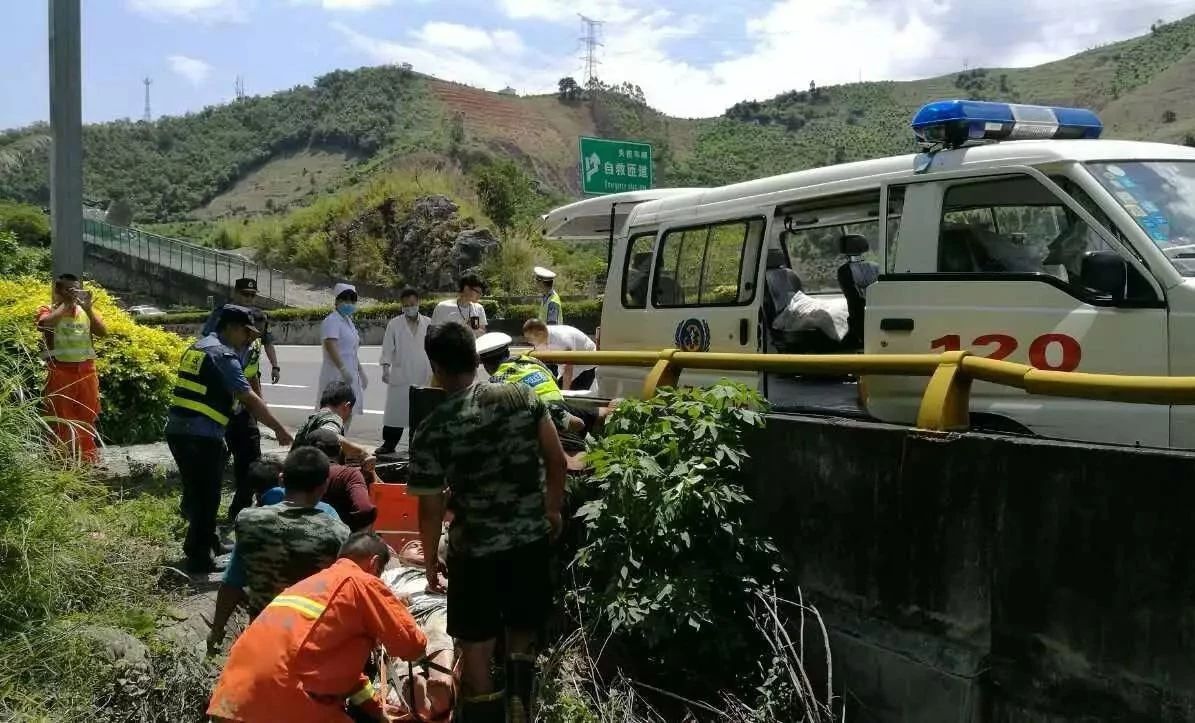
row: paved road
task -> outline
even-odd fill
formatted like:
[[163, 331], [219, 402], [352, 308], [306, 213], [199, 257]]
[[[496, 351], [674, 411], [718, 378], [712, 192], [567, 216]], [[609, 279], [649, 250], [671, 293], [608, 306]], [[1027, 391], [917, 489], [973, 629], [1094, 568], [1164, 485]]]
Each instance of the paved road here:
[[[317, 399], [317, 387], [322, 358], [322, 349], [318, 346], [296, 346], [276, 346], [283, 375], [278, 385], [263, 384], [263, 395], [271, 408], [288, 428], [295, 429], [313, 412]], [[353, 439], [368, 444], [380, 444], [383, 411], [385, 406], [386, 386], [381, 383], [380, 346], [363, 346], [360, 351], [360, 358], [370, 385], [365, 391], [364, 415], [354, 417], [349, 436]], [[263, 361], [263, 382], [269, 379], [268, 362]]]

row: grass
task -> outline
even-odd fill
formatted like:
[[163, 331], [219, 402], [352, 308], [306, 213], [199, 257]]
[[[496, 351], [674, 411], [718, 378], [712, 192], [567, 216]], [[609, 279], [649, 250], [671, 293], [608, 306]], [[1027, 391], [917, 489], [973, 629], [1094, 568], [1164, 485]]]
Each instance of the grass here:
[[[136, 494], [97, 483], [89, 472], [47, 446], [47, 427], [39, 412], [39, 400], [25, 394], [33, 360], [20, 354], [0, 353], [0, 719], [16, 721], [171, 721], [194, 719], [203, 712], [197, 706], [207, 693], [208, 664], [188, 651], [177, 650], [158, 634], [158, 621], [172, 597], [156, 588], [161, 565], [178, 557], [177, 494], [161, 480], [143, 480]], [[135, 664], [122, 664], [96, 636], [97, 629], [125, 632], [147, 647], [148, 659]]]

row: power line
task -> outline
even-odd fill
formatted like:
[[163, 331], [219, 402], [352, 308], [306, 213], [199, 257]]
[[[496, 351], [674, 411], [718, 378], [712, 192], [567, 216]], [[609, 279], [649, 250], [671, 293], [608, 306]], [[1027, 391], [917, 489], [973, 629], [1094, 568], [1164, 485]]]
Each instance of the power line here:
[[585, 63], [585, 83], [586, 87], [592, 86], [596, 78], [596, 66], [601, 63], [597, 58], [597, 48], [603, 45], [599, 40], [599, 29], [603, 22], [583, 15], [579, 15], [585, 27], [585, 35], [580, 39], [585, 45], [584, 59]]
[[144, 77], [143, 82], [145, 87], [144, 106], [144, 115], [143, 120], [150, 123], [152, 120], [151, 104], [150, 99], [150, 87], [153, 81], [148, 77]]

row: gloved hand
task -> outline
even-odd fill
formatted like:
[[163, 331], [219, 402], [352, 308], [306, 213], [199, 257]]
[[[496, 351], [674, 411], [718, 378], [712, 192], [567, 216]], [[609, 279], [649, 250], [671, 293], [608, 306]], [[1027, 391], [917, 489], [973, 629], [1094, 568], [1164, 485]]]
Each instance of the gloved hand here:
[[273, 366], [271, 372], [271, 384], [278, 384], [280, 380], [280, 368], [277, 366]]

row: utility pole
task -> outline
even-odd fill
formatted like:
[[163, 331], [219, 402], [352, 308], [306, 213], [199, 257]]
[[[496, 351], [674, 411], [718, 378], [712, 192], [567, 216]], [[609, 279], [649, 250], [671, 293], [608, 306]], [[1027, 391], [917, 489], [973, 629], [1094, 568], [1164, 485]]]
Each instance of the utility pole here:
[[595, 20], [583, 15], [579, 15], [585, 27], [585, 35], [580, 39], [585, 45], [585, 87], [588, 89], [592, 87], [596, 78], [596, 66], [601, 63], [597, 58], [597, 48], [603, 46], [598, 37], [598, 31], [603, 22]]
[[143, 119], [147, 123], [152, 121], [152, 116], [150, 98], [150, 87], [153, 82], [151, 78], [147, 77], [143, 79], [145, 91], [144, 114]]
[[50, 160], [52, 243], [52, 269], [55, 276], [66, 273], [81, 276], [83, 269], [82, 208], [83, 204], [81, 118], [81, 33], [80, 0], [49, 0], [49, 40], [50, 117], [52, 140]]

